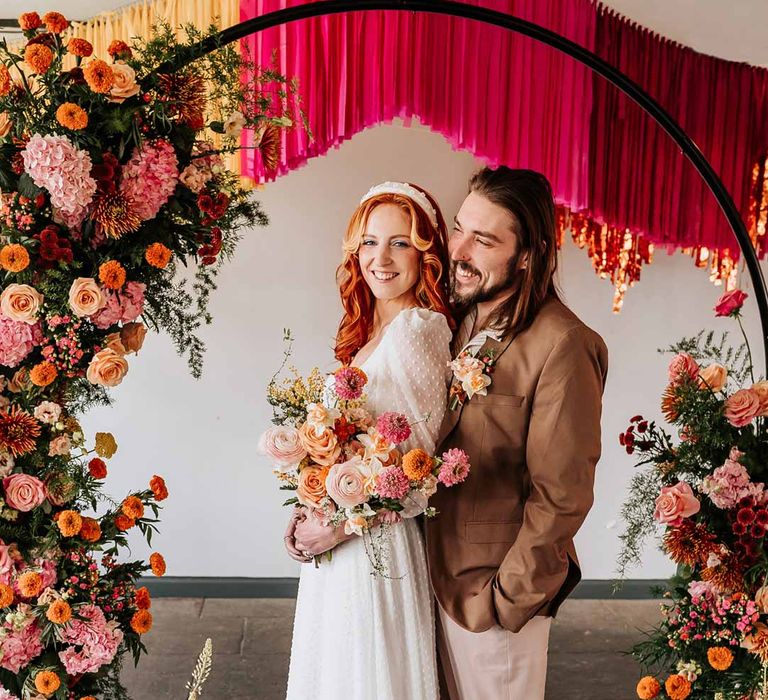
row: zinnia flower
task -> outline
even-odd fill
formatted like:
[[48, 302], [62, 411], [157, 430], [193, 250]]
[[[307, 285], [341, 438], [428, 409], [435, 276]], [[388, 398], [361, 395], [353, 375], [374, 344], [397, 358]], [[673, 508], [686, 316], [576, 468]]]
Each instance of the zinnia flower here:
[[431, 473], [434, 465], [433, 460], [426, 452], [420, 449], [414, 449], [403, 455], [402, 468], [407, 477], [413, 481], [421, 481]]
[[73, 130], [81, 130], [87, 127], [88, 123], [88, 115], [81, 107], [74, 103], [69, 102], [65, 102], [56, 110], [56, 118], [59, 123], [66, 128]]
[[138, 610], [132, 617], [130, 623], [131, 628], [138, 634], [143, 634], [149, 631], [152, 626], [152, 614], [147, 610]]
[[48, 70], [53, 60], [53, 54], [50, 48], [41, 44], [28, 44], [24, 53], [24, 60], [34, 73], [43, 74]]
[[438, 476], [439, 482], [448, 487], [463, 482], [468, 476], [470, 469], [469, 457], [464, 450], [454, 448], [444, 452], [441, 458], [442, 464]]
[[402, 414], [394, 412], [386, 412], [379, 417], [376, 424], [376, 429], [385, 439], [394, 444], [398, 444], [408, 439], [411, 434], [411, 429], [407, 418]]
[[409, 491], [410, 485], [408, 478], [400, 467], [391, 466], [384, 469], [377, 475], [375, 483], [375, 492], [382, 498], [398, 500], [402, 499]]
[[58, 373], [56, 367], [49, 362], [41, 362], [34, 366], [30, 372], [30, 381], [35, 385], [41, 387], [45, 387], [51, 384], [56, 378]]
[[354, 400], [362, 397], [363, 389], [368, 380], [367, 376], [364, 371], [357, 367], [348, 366], [341, 368], [334, 373], [334, 385], [335, 391], [338, 397], [343, 400]]
[[72, 611], [70, 605], [65, 601], [60, 599], [52, 602], [48, 607], [46, 611], [46, 615], [47, 619], [55, 624], [64, 624], [70, 620], [72, 616]]
[[166, 564], [164, 559], [161, 554], [157, 553], [153, 553], [150, 557], [150, 563], [151, 569], [156, 576], [160, 577], [164, 575], [166, 571]]
[[65, 537], [74, 537], [80, 533], [82, 526], [82, 517], [77, 511], [71, 510], [65, 510], [60, 512], [57, 522], [58, 527], [61, 533]]
[[42, 16], [42, 21], [50, 32], [54, 34], [59, 34], [65, 31], [70, 26], [68, 21], [60, 12], [47, 12]]
[[171, 250], [161, 243], [157, 242], [152, 244], [146, 249], [145, 258], [148, 264], [159, 269], [164, 269], [168, 264], [172, 255]]
[[35, 449], [37, 439], [40, 435], [41, 428], [38, 422], [29, 414], [14, 404], [9, 410], [0, 411], [0, 446], [10, 452], [16, 457], [27, 453]]
[[109, 92], [112, 86], [114, 79], [112, 68], [105, 62], [99, 59], [94, 59], [87, 64], [83, 70], [85, 79], [91, 90], [97, 93], [105, 93]]
[[126, 272], [124, 268], [118, 261], [111, 260], [102, 264], [99, 269], [99, 278], [104, 285], [110, 289], [116, 290], [122, 287], [126, 280]]
[[5, 270], [16, 273], [22, 271], [27, 268], [30, 262], [30, 257], [25, 247], [19, 244], [10, 244], [3, 247], [0, 251], [0, 265]]

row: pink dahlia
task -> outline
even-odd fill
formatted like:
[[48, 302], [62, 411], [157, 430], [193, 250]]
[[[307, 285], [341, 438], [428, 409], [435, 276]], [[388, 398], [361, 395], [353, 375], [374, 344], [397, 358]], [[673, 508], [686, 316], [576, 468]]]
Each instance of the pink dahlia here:
[[7, 622], [0, 629], [4, 629], [4, 635], [0, 641], [0, 667], [17, 674], [43, 651], [43, 645], [41, 639], [41, 631], [34, 616], [30, 615], [18, 628], [14, 624]]
[[391, 466], [382, 470], [376, 478], [375, 488], [377, 493], [380, 497], [398, 500], [403, 499], [408, 492], [410, 487], [410, 483], [408, 478], [399, 466]]
[[402, 443], [410, 437], [411, 433], [411, 429], [407, 418], [402, 414], [394, 412], [388, 412], [383, 414], [377, 419], [376, 426], [377, 431], [387, 440], [392, 443], [397, 444]]
[[43, 337], [39, 323], [32, 325], [0, 316], [0, 364], [10, 367], [16, 367], [24, 360], [34, 347], [42, 342]]
[[470, 462], [467, 453], [456, 447], [445, 452], [441, 458], [442, 464], [438, 476], [438, 481], [444, 485], [449, 487], [462, 482], [467, 478], [470, 470]]
[[120, 191], [132, 200], [136, 212], [143, 221], [153, 219], [174, 192], [179, 176], [177, 157], [171, 144], [164, 140], [160, 139], [145, 144], [135, 150], [130, 159], [123, 168]]
[[62, 629], [62, 643], [73, 645], [59, 652], [59, 656], [68, 674], [73, 675], [96, 672], [103, 666], [112, 661], [123, 639], [123, 634], [117, 621], [107, 621], [101, 609], [94, 605], [87, 605], [76, 609], [77, 615], [85, 619], [73, 619]]

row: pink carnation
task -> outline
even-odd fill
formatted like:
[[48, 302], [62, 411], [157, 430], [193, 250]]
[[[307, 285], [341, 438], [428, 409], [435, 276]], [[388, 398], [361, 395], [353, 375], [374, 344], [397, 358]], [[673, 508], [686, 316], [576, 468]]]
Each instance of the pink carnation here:
[[376, 426], [377, 431], [388, 441], [394, 444], [398, 444], [403, 442], [409, 438], [411, 434], [411, 429], [407, 418], [402, 414], [394, 412], [388, 412], [383, 414], [377, 419]]
[[334, 373], [334, 389], [338, 397], [343, 400], [354, 400], [361, 397], [367, 380], [366, 375], [359, 368], [353, 367], [342, 367]]
[[76, 610], [77, 615], [86, 619], [73, 619], [62, 629], [62, 642], [71, 645], [58, 654], [68, 674], [96, 673], [102, 666], [111, 663], [123, 639], [123, 633], [119, 628], [119, 623], [115, 621], [107, 621], [101, 609], [94, 605], [86, 605]]
[[34, 134], [22, 152], [25, 170], [38, 187], [45, 188], [50, 194], [51, 203], [59, 218], [70, 227], [77, 227], [83, 220], [97, 188], [96, 182], [91, 176], [92, 162], [87, 151], [77, 149], [66, 136]]
[[376, 482], [375, 486], [376, 492], [380, 497], [398, 500], [404, 497], [408, 492], [410, 487], [410, 483], [408, 478], [399, 466], [391, 466], [382, 470], [376, 478]]
[[133, 201], [136, 213], [145, 221], [154, 218], [173, 193], [179, 178], [178, 163], [174, 149], [167, 141], [159, 139], [152, 142], [144, 143], [141, 148], [136, 148], [130, 159], [123, 168], [120, 190]]
[[467, 478], [470, 470], [470, 465], [469, 458], [466, 452], [456, 447], [445, 452], [441, 458], [442, 464], [438, 476], [438, 481], [444, 485], [449, 487], [462, 482]]
[[34, 617], [30, 616], [20, 629], [16, 629], [13, 624], [6, 622], [2, 627], [6, 635], [0, 641], [0, 667], [17, 674], [43, 651], [43, 645], [41, 639], [41, 631]]
[[105, 306], [90, 318], [99, 329], [106, 329], [118, 323], [128, 323], [136, 320], [143, 312], [145, 284], [138, 282], [132, 281], [127, 283], [121, 292], [111, 292], [104, 290], [107, 300]]
[[34, 347], [42, 342], [43, 338], [39, 322], [33, 325], [0, 316], [0, 364], [10, 367], [16, 367], [24, 360]]
[[728, 458], [723, 465], [715, 470], [711, 475], [704, 478], [700, 487], [700, 491], [708, 496], [715, 506], [722, 509], [734, 508], [742, 498], [760, 495], [764, 488], [763, 484], [751, 482], [750, 477], [745, 467], [738, 462]]

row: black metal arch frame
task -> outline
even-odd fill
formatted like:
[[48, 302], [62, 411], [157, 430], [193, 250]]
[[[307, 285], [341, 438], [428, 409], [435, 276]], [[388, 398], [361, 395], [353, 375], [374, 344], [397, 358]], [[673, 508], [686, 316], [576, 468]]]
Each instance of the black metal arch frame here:
[[554, 32], [529, 21], [482, 7], [444, 0], [322, 0], [293, 7], [256, 17], [224, 30], [219, 35], [205, 40], [191, 51], [186, 60], [191, 60], [220, 46], [240, 39], [257, 32], [297, 20], [340, 13], [379, 10], [413, 11], [453, 16], [483, 22], [516, 32], [548, 45], [570, 56], [602, 76], [634, 101], [662, 127], [677, 144], [699, 173], [715, 197], [737, 239], [751, 278], [759, 310], [767, 371], [768, 375], [768, 290], [756, 254], [745, 225], [731, 196], [712, 166], [696, 145], [669, 113], [640, 86], [623, 73], [589, 50]]

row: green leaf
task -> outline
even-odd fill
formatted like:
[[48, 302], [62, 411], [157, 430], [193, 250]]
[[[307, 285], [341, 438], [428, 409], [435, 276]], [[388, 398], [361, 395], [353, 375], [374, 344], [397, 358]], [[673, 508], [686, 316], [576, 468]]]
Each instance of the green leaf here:
[[36, 185], [34, 183], [31, 178], [27, 173], [23, 173], [19, 178], [18, 183], [18, 192], [23, 196], [33, 199], [39, 194], [44, 191]]
[[224, 134], [224, 127], [223, 122], [219, 121], [214, 121], [209, 124], [209, 128], [216, 133], [220, 134]]

